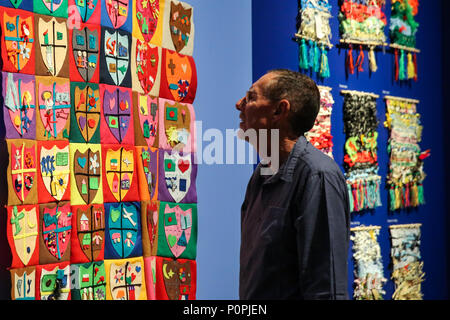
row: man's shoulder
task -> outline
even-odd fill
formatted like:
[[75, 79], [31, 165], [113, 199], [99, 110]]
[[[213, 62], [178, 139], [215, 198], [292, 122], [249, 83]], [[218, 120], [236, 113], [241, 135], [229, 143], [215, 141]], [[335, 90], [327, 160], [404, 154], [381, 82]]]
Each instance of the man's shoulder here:
[[324, 174], [329, 174], [336, 175], [343, 178], [342, 172], [335, 160], [329, 156], [320, 151], [310, 144], [308, 143], [304, 151], [300, 156], [297, 162], [297, 169], [301, 170], [304, 173], [309, 175]]

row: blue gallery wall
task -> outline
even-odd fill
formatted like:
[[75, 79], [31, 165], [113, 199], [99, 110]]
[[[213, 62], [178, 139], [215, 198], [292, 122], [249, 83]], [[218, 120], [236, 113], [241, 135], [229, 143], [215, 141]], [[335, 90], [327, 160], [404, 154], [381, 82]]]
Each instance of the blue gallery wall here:
[[[239, 125], [239, 114], [235, 107], [235, 102], [243, 96], [252, 83], [251, 64], [251, 0], [186, 0], [194, 7], [195, 39], [194, 54], [198, 75], [198, 88], [194, 106], [197, 121], [202, 121], [202, 128], [197, 127], [197, 152], [209, 154], [210, 146], [218, 146], [216, 141], [207, 137], [207, 129], [217, 129], [213, 134], [221, 133], [225, 141], [226, 129], [237, 129]], [[203, 158], [203, 163], [198, 166], [197, 184], [198, 204], [198, 230], [197, 263], [198, 268], [197, 299], [238, 299], [240, 227], [240, 207], [245, 195], [245, 191], [253, 166], [249, 164], [207, 164]], [[217, 156], [224, 163], [227, 155], [225, 151]], [[235, 151], [234, 162], [237, 160]]]
[[[418, 107], [424, 128], [421, 146], [423, 150], [431, 149], [431, 157], [425, 160], [425, 170], [427, 177], [424, 182], [426, 204], [418, 209], [391, 213], [387, 210], [388, 194], [384, 188], [381, 194], [383, 206], [371, 212], [363, 214], [352, 214], [352, 227], [359, 225], [377, 225], [382, 227], [379, 238], [382, 254], [385, 278], [390, 279], [390, 243], [388, 227], [391, 224], [422, 223], [422, 239], [421, 250], [424, 263], [425, 281], [422, 288], [425, 299], [448, 299], [448, 280], [447, 269], [448, 243], [447, 230], [448, 226], [447, 211], [448, 194], [445, 177], [448, 171], [444, 163], [446, 142], [443, 120], [448, 111], [444, 113], [443, 88], [443, 50], [442, 43], [444, 27], [441, 16], [443, 1], [421, 1], [417, 19], [420, 25], [417, 37], [418, 45], [422, 52], [418, 56], [419, 81], [401, 85], [393, 81], [393, 53], [378, 51], [376, 55], [379, 70], [373, 74], [368, 72], [367, 52], [364, 66], [365, 72], [346, 77], [345, 68], [346, 50], [335, 47], [328, 54], [331, 73], [331, 77], [323, 82], [313, 74], [308, 74], [320, 84], [332, 87], [332, 92], [335, 102], [332, 115], [332, 131], [334, 146], [334, 158], [343, 170], [344, 147], [345, 137], [343, 131], [343, 97], [339, 91], [345, 89], [372, 92], [380, 95], [377, 106], [379, 122], [378, 154], [381, 177], [386, 177], [388, 166], [387, 141], [389, 132], [382, 126], [385, 119], [385, 104], [382, 96], [389, 95], [412, 98], [420, 100]], [[275, 68], [287, 68], [298, 71], [298, 46], [292, 39], [296, 31], [296, 19], [299, 5], [296, 0], [279, 1], [275, 4], [270, 0], [253, 0], [252, 20], [253, 24], [253, 80], [255, 81], [268, 70]], [[334, 45], [339, 42], [338, 8], [336, 0], [328, 0], [333, 5], [331, 24]], [[349, 249], [349, 293], [352, 297], [353, 263]], [[393, 282], [389, 280], [385, 287], [386, 292], [385, 299], [390, 299], [394, 290]], [[390, 18], [390, 5], [386, 9], [386, 15]]]

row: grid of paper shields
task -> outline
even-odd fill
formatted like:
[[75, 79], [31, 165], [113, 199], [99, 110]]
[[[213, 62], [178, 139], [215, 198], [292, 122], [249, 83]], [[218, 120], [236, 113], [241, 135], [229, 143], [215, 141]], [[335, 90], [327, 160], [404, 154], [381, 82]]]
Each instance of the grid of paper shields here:
[[194, 101], [197, 87], [196, 65], [193, 59], [194, 33], [193, 8], [188, 3], [171, 0], [51, 0], [0, 0], [2, 107], [8, 153], [7, 235], [12, 254], [11, 273], [11, 298], [18, 300], [54, 300], [58, 299], [89, 300], [196, 299], [197, 206], [196, 183], [197, 167], [194, 160], [196, 150]]

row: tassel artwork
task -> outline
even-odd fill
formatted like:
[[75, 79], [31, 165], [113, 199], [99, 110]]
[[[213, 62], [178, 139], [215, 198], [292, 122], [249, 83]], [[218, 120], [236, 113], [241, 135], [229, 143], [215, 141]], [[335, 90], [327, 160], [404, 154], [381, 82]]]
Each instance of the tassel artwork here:
[[305, 133], [306, 139], [315, 147], [332, 158], [333, 145], [331, 131], [331, 117], [334, 101], [333, 97], [331, 93], [331, 88], [322, 86], [318, 86], [320, 94], [320, 104], [321, 106], [313, 128], [309, 132]]
[[420, 224], [410, 224], [406, 225], [390, 225], [391, 245], [392, 273], [391, 279], [395, 282], [395, 290], [392, 297], [393, 300], [423, 300], [423, 295], [420, 289], [426, 273], [423, 272], [423, 263], [420, 250], [421, 236]]
[[425, 203], [423, 192], [423, 182], [426, 176], [423, 170], [423, 160], [430, 155], [429, 150], [422, 152], [418, 143], [421, 141], [422, 129], [420, 122], [420, 114], [417, 113], [417, 103], [419, 102], [414, 100], [388, 96], [386, 99], [387, 109], [385, 127], [390, 130], [390, 136], [388, 148], [388, 152], [390, 157], [389, 172], [387, 178], [387, 184], [389, 188], [389, 209], [392, 211], [399, 209], [411, 207], [416, 207]]
[[[343, 0], [338, 17], [340, 22], [341, 43], [348, 44], [349, 47], [347, 61], [347, 72], [354, 75], [354, 66], [359, 72], [363, 72], [364, 55], [363, 46], [369, 47], [369, 64], [371, 72], [375, 72], [379, 69], [376, 63], [375, 50], [376, 46], [384, 45], [386, 40], [384, 30], [387, 24], [387, 20], [383, 10], [385, 6], [385, 0]], [[359, 45], [360, 52], [357, 58], [355, 66], [353, 65], [352, 48], [352, 44]]]
[[383, 296], [386, 292], [382, 289], [387, 280], [384, 276], [384, 273], [381, 254], [381, 249], [377, 239], [380, 232], [380, 227], [374, 226], [367, 227], [362, 226], [351, 229], [352, 234], [350, 239], [353, 243], [353, 257], [355, 265], [354, 275], [355, 274], [353, 298], [356, 300], [383, 300]]
[[327, 78], [331, 75], [328, 63], [327, 49], [332, 47], [330, 42], [331, 34], [331, 30], [329, 22], [331, 7], [328, 3], [328, 0], [317, 1], [301, 0], [300, 3], [301, 7], [299, 11], [301, 22], [296, 38], [299, 44], [299, 69], [304, 71], [311, 70], [317, 73], [322, 78]]
[[344, 131], [346, 135], [344, 165], [346, 172], [346, 178], [352, 212], [357, 212], [369, 209], [373, 209], [382, 205], [380, 196], [381, 184], [381, 178], [378, 174], [377, 145], [378, 132], [377, 131], [378, 121], [376, 111], [376, 100], [378, 96], [369, 93], [353, 91], [341, 91], [345, 95], [344, 102]]

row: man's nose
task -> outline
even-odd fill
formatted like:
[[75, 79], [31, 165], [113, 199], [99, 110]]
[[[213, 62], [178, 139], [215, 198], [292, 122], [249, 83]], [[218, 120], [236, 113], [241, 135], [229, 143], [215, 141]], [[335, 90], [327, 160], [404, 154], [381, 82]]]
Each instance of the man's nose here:
[[244, 103], [244, 99], [246, 98], [241, 98], [236, 104], [236, 109], [240, 111], [242, 110]]

